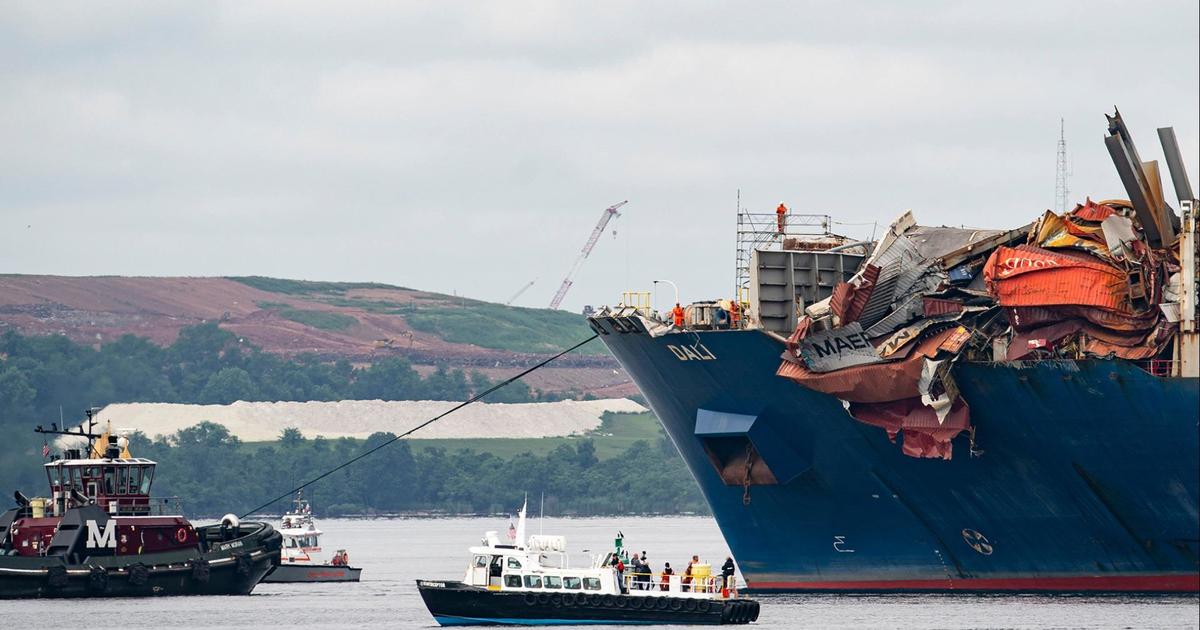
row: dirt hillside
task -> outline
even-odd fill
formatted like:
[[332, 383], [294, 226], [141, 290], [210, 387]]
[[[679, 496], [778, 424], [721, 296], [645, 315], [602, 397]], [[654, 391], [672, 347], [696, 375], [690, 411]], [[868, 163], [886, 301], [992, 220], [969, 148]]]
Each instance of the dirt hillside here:
[[[0, 275], [0, 333], [11, 328], [24, 334], [62, 334], [79, 343], [97, 344], [131, 333], [164, 345], [170, 344], [184, 327], [215, 320], [224, 328], [269, 352], [285, 355], [312, 352], [329, 359], [343, 358], [366, 365], [385, 356], [404, 356], [418, 366], [443, 365], [481, 370], [494, 378], [510, 374], [589, 334], [581, 317], [540, 309], [520, 309], [399, 287], [370, 283], [306, 282], [268, 278], [114, 277], [85, 277]], [[531, 386], [546, 391], [573, 390], [607, 398], [635, 394], [636, 389], [614, 360], [594, 342], [589, 354], [571, 354], [527, 379]]]

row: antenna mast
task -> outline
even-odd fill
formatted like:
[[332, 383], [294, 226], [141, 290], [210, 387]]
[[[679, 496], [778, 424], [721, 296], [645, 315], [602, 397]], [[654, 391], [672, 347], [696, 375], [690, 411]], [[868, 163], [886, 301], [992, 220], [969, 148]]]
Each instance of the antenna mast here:
[[1057, 155], [1056, 181], [1055, 202], [1055, 209], [1057, 213], [1065, 213], [1068, 209], [1069, 188], [1068, 187], [1068, 178], [1070, 174], [1068, 167], [1065, 138], [1065, 126], [1064, 119], [1060, 118], [1060, 138], [1058, 142]]

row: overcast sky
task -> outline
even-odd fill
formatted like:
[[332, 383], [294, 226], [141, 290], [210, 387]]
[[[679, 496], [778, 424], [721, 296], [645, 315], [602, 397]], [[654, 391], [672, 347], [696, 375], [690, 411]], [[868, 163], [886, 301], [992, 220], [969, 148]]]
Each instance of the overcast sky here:
[[372, 280], [502, 302], [536, 277], [518, 305], [545, 306], [606, 206], [630, 200], [581, 271], [565, 307], [615, 302], [625, 288], [649, 288], [655, 278], [675, 280], [688, 300], [730, 295], [733, 282], [735, 202], [768, 213], [782, 200], [796, 211], [832, 215], [840, 232], [864, 237], [908, 207], [924, 223], [1015, 228], [1053, 205], [1059, 118], [1065, 118], [1073, 198], [1125, 196], [1104, 146], [1105, 114], [1119, 105], [1145, 160], [1161, 158], [1154, 127], [1174, 125], [1197, 187], [1199, 18], [1196, 0], [1131, 4], [1094, 2], [862, 3], [822, 2], [427, 2], [154, 2], [140, 3], [0, 3], [0, 272], [84, 275], [259, 275], [328, 280]]

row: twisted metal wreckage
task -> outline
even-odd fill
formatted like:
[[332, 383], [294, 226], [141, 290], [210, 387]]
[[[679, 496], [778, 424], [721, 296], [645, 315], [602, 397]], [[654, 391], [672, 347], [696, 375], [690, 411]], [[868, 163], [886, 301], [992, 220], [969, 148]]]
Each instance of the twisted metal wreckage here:
[[1165, 201], [1156, 162], [1142, 162], [1118, 111], [1110, 118], [1106, 143], [1130, 198], [1086, 202], [1061, 215], [1048, 210], [1034, 222], [1010, 232], [919, 226], [908, 211], [894, 222], [850, 281], [837, 283], [831, 297], [806, 308], [788, 342], [777, 374], [814, 390], [838, 397], [856, 420], [885, 429], [893, 442], [901, 435], [903, 452], [909, 456], [951, 459], [953, 437], [972, 430], [969, 402], [959, 392], [950, 373], [955, 361], [1017, 361], [1113, 357], [1137, 362], [1156, 375], [1195, 376], [1197, 370], [1194, 199], [1171, 128], [1158, 130], [1183, 214], [1179, 218]]

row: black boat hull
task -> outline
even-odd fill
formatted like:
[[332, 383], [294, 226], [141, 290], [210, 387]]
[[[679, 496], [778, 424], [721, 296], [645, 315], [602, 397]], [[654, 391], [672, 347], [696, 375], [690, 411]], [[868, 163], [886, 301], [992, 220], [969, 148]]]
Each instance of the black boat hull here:
[[657, 596], [610, 595], [561, 592], [493, 591], [459, 582], [420, 580], [418, 589], [429, 611], [440, 625], [573, 625], [577, 624], [664, 625], [702, 625], [743, 624], [758, 619], [759, 604], [752, 600], [718, 600]]
[[247, 595], [279, 561], [281, 537], [270, 525], [263, 523], [243, 523], [236, 534], [223, 541], [219, 525], [197, 528], [203, 540], [212, 541], [204, 552], [199, 548], [158, 553], [112, 556], [88, 556], [73, 562], [62, 556], [0, 556], [0, 599], [43, 598], [130, 597], [179, 595]]

